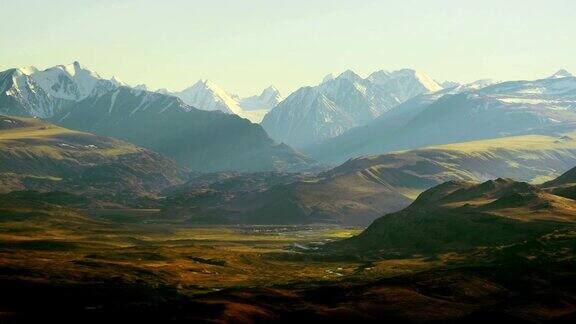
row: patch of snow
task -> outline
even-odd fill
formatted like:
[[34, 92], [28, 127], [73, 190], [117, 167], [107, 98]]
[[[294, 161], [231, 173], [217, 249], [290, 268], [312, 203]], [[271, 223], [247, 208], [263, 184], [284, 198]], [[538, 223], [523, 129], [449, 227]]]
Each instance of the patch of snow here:
[[109, 115], [111, 115], [112, 111], [116, 101], [117, 96], [119, 92], [119, 90], [116, 90], [111, 96], [111, 103], [108, 112]]

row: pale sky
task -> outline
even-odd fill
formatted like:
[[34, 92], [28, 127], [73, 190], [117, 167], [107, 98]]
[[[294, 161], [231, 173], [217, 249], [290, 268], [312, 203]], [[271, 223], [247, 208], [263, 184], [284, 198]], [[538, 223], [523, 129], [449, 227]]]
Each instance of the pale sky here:
[[514, 79], [532, 79], [549, 75], [562, 68], [576, 73], [576, 0], [379, 0], [57, 0], [0, 0], [0, 12], [3, 27], [0, 31], [0, 70], [33, 65], [42, 68], [78, 61], [105, 77], [115, 76], [130, 84], [145, 83], [153, 89], [164, 88], [179, 90], [199, 79], [210, 79], [232, 93], [251, 95], [274, 83], [285, 95], [301, 86], [316, 84], [327, 74], [351, 69], [364, 76], [377, 69], [391, 70], [409, 67], [424, 71], [435, 79], [465, 82], [486, 78], [501, 80]]

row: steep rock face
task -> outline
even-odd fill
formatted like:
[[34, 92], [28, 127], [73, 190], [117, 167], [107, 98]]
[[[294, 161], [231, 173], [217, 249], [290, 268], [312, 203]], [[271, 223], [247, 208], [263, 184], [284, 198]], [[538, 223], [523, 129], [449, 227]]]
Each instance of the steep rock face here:
[[339, 135], [352, 128], [363, 125], [383, 114], [387, 113], [394, 106], [415, 95], [441, 89], [439, 85], [422, 73], [410, 70], [403, 70], [391, 73], [385, 72], [376, 72], [367, 79], [363, 79], [352, 71], [348, 70], [336, 77], [328, 77], [318, 86], [301, 88], [286, 98], [265, 116], [262, 125], [272, 138], [296, 147], [304, 147], [321, 142]]
[[69, 100], [53, 98], [31, 78], [28, 72], [18, 69], [11, 69], [0, 73], [0, 112], [3, 114], [19, 116], [27, 116], [50, 117], [62, 107], [71, 103]]
[[285, 145], [278, 144], [271, 140], [260, 126], [234, 115], [199, 110], [187, 105], [174, 96], [122, 87], [97, 97], [93, 96], [74, 104], [54, 120], [67, 127], [122, 139], [166, 155], [174, 159], [182, 165], [196, 171], [214, 171], [229, 170], [252, 171], [292, 170], [308, 167], [311, 160]]
[[37, 71], [31, 74], [31, 77], [52, 97], [76, 101], [81, 100], [89, 96], [97, 96], [114, 89], [122, 85], [117, 79], [113, 78], [109, 80], [103, 78], [94, 72], [82, 67], [78, 61], [68, 65], [60, 65], [41, 71]]
[[82, 67], [78, 62], [67, 65], [60, 65], [44, 70], [39, 70], [34, 67], [19, 69], [10, 69], [0, 73], [0, 113], [21, 116], [32, 116], [46, 118], [54, 116], [71, 104], [91, 96], [97, 96], [123, 85], [114, 78], [110, 80], [104, 79], [94, 72]]

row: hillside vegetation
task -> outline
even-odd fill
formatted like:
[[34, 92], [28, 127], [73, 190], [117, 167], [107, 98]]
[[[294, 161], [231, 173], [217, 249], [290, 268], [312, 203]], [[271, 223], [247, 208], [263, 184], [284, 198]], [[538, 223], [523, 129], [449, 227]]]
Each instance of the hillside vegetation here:
[[63, 191], [90, 194], [106, 194], [123, 193], [148, 195], [158, 193], [165, 188], [181, 183], [185, 178], [185, 172], [172, 161], [158, 154], [119, 140], [66, 129], [35, 118], [12, 117], [0, 116], [0, 191], [5, 192], [17, 190]]
[[[192, 222], [211, 223], [285, 224], [304, 223], [333, 223], [351, 225], [367, 225], [383, 214], [398, 211], [407, 206], [423, 191], [447, 181], [484, 181], [501, 177], [505, 177], [533, 183], [540, 183], [556, 177], [576, 164], [576, 133], [566, 133], [557, 136], [543, 135], [527, 135], [436, 146], [375, 156], [352, 159], [333, 169], [315, 176], [295, 178], [293, 182], [281, 182], [252, 191], [235, 192], [221, 185], [208, 186], [202, 190], [195, 189], [181, 192], [170, 198], [165, 209], [166, 216], [180, 216]], [[249, 181], [250, 175], [243, 178], [232, 178], [241, 183]]]
[[[425, 191], [408, 207], [401, 211], [383, 216], [377, 220], [358, 236], [334, 244], [337, 249], [341, 248], [353, 253], [364, 253], [377, 255], [412, 254], [425, 254], [447, 252], [460, 252], [477, 249], [496, 248], [520, 244], [532, 240], [543, 241], [548, 236], [576, 229], [576, 201], [556, 193], [555, 181], [537, 186], [512, 180], [499, 178], [481, 183], [477, 182], [450, 181]], [[574, 169], [557, 179], [574, 179]]]

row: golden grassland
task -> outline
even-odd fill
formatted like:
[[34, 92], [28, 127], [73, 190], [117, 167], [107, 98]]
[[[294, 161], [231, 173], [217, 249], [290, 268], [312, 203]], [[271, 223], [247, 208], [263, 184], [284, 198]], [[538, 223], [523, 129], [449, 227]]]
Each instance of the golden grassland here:
[[[82, 282], [116, 279], [127, 282], [144, 282], [172, 285], [188, 293], [200, 293], [231, 287], [265, 286], [306, 281], [337, 281], [356, 277], [377, 278], [428, 269], [439, 264], [419, 257], [397, 260], [386, 260], [368, 263], [356, 260], [320, 260], [304, 257], [304, 249], [324, 243], [358, 234], [362, 229], [315, 225], [297, 226], [194, 226], [173, 224], [127, 223], [85, 219], [71, 211], [60, 210], [57, 217], [50, 215], [22, 220], [4, 220], [0, 232], [0, 269], [9, 269], [22, 279], [34, 279], [51, 281]], [[52, 217], [48, 223], [45, 217]]]
[[[449, 321], [468, 316], [482, 309], [488, 310], [524, 305], [521, 311], [539, 312], [537, 318], [558, 318], [571, 311], [571, 304], [531, 305], [532, 300], [540, 301], [538, 295], [526, 301], [514, 293], [515, 283], [506, 277], [507, 269], [494, 277], [481, 268], [488, 263], [486, 256], [496, 251], [484, 249], [469, 253], [446, 252], [431, 256], [417, 255], [370, 259], [356, 258], [327, 258], [298, 251], [303, 248], [358, 234], [362, 229], [322, 225], [260, 226], [194, 226], [172, 222], [159, 223], [157, 210], [84, 211], [84, 215], [73, 210], [21, 206], [0, 210], [0, 277], [20, 303], [5, 302], [17, 315], [32, 317], [37, 313], [54, 311], [55, 318], [77, 311], [81, 320], [96, 314], [109, 317], [144, 318], [157, 315], [158, 320], [176, 317], [210, 320], [216, 322], [249, 322], [288, 318], [295, 312], [295, 318], [311, 316], [327, 319], [357, 318], [361, 319], [390, 318], [405, 322]], [[560, 275], [560, 283], [547, 293], [565, 297], [564, 282], [571, 282]], [[539, 278], [529, 273], [519, 286], [532, 286]], [[567, 248], [565, 244], [549, 247], [554, 253]], [[567, 237], [560, 240], [573, 240], [574, 232], [564, 232]], [[466, 269], [479, 265], [475, 273]], [[532, 251], [528, 248], [526, 258], [530, 259]], [[550, 241], [559, 240], [550, 235]]]
[[[559, 136], [539, 135], [524, 135], [494, 138], [439, 145], [434, 145], [412, 150], [405, 150], [392, 152], [388, 154], [398, 154], [428, 150], [452, 151], [457, 153], [476, 154], [489, 154], [498, 150], [515, 151], [518, 153], [524, 153], [527, 158], [530, 154], [542, 154], [542, 151], [549, 152], [558, 150], [571, 149], [576, 148], [576, 142], [572, 139], [576, 139], [576, 132], [566, 132]], [[393, 163], [403, 163], [400, 159], [389, 164], [383, 165], [377, 165], [375, 171], [377, 172], [379, 168], [401, 166], [401, 164], [395, 165]], [[379, 158], [379, 155], [367, 156], [366, 160], [374, 160]], [[539, 157], [535, 155], [535, 158]]]
[[[445, 149], [471, 153], [478, 152], [482, 152], [505, 148], [508, 150], [544, 150], [567, 149], [574, 148], [574, 142], [570, 140], [560, 140], [557, 136], [539, 135], [523, 135], [519, 136], [502, 137], [493, 139], [481, 140], [459, 143], [434, 146], [427, 147], [431, 149]], [[571, 138], [572, 139], [576, 138], [576, 132], [568, 132], [561, 135], [566, 137], [566, 139]]]
[[[139, 148], [131, 144], [112, 139], [105, 139], [91, 134], [75, 131], [44, 122], [40, 120], [32, 118], [10, 117], [10, 120], [16, 121], [21, 123], [20, 127], [2, 129], [0, 132], [0, 148], [6, 151], [13, 152], [31, 152], [57, 159], [63, 159], [67, 158], [66, 153], [71, 150], [76, 154], [80, 153], [89, 154], [99, 154], [107, 156], [112, 156], [137, 152]], [[63, 145], [61, 138], [66, 138], [66, 143], [72, 143], [73, 145]], [[92, 143], [97, 145], [90, 146], [84, 143]], [[76, 141], [83, 143], [82, 144], [74, 145]]]

